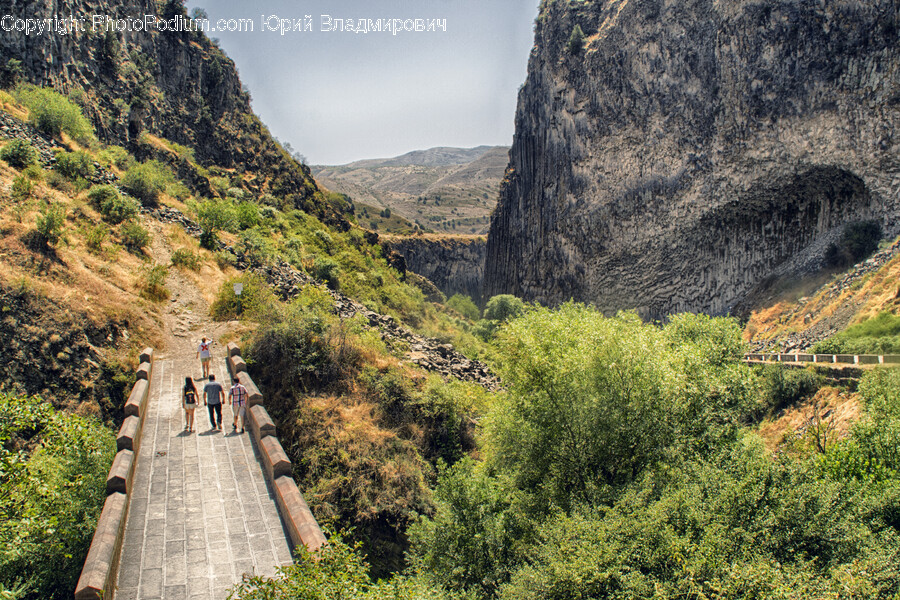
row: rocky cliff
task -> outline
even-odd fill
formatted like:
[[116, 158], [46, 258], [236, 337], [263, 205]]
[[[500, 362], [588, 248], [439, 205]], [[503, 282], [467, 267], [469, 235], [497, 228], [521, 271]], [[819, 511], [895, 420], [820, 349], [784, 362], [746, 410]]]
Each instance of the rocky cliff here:
[[875, 0], [863, 3], [834, 0], [739, 1], [688, 0], [543, 1], [526, 83], [519, 95], [514, 142], [498, 208], [493, 216], [487, 247], [485, 294], [509, 293], [551, 304], [571, 298], [595, 303], [602, 309], [636, 308], [646, 316], [661, 316], [673, 311], [727, 312], [749, 291], [773, 277], [805, 273], [821, 267], [824, 251], [848, 222], [876, 218], [888, 233], [896, 233], [900, 208], [900, 161], [895, 130], [900, 122], [900, 5], [894, 0]]
[[[0, 16], [9, 16], [8, 27], [0, 28], [0, 71], [7, 83], [17, 77], [40, 85], [51, 86], [76, 99], [84, 107], [102, 141], [123, 145], [135, 151], [140, 134], [145, 131], [195, 149], [197, 160], [206, 165], [214, 164], [246, 176], [242, 185], [256, 193], [269, 193], [287, 199], [303, 209], [323, 208], [316, 198], [317, 187], [306, 166], [300, 165], [283, 151], [252, 111], [248, 94], [243, 89], [233, 62], [204, 33], [197, 31], [136, 31], [131, 26], [117, 31], [93, 28], [93, 15], [143, 20], [146, 14], [166, 20], [187, 17], [181, 0], [43, 0], [36, 1], [0, 0]], [[71, 16], [87, 18], [81, 30], [56, 31], [27, 35], [14, 27], [17, 20], [65, 18]], [[11, 69], [10, 60], [21, 62], [18, 69]]]
[[383, 238], [393, 250], [403, 255], [407, 268], [431, 281], [448, 297], [458, 293], [470, 296], [476, 303], [481, 304], [482, 283], [484, 272], [485, 248], [485, 238], [481, 236], [420, 235], [407, 237], [397, 236], [387, 236]]

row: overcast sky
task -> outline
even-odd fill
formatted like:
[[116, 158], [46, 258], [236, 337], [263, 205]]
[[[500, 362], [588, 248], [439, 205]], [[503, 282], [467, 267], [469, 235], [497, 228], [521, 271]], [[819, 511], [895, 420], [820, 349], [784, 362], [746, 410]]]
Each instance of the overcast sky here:
[[[212, 22], [224, 18], [253, 19], [255, 32], [210, 32], [236, 64], [243, 82], [250, 90], [255, 110], [277, 138], [290, 144], [312, 164], [341, 164], [360, 159], [388, 157], [436, 146], [509, 145], [512, 141], [517, 90], [524, 82], [539, 0], [266, 0], [260, 3], [243, 0], [187, 0], [188, 8], [203, 7]], [[446, 31], [354, 34], [322, 31], [322, 15], [344, 19], [446, 19]], [[280, 33], [262, 30], [261, 21], [269, 16], [295, 20], [312, 15], [313, 31]]]

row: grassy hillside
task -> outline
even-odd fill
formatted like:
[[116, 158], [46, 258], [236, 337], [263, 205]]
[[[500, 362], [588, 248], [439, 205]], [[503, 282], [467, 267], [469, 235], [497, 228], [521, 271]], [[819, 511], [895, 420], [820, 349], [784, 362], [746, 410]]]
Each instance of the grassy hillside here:
[[[848, 268], [805, 281], [788, 281], [775, 285], [770, 293], [750, 315], [745, 330], [745, 338], [756, 347], [791, 350], [798, 349], [807, 350], [839, 334], [850, 326], [861, 325], [882, 315], [881, 320], [900, 316], [900, 245], [895, 241], [882, 243], [883, 247], [870, 258]], [[869, 326], [872, 332], [889, 336], [897, 335], [892, 329]], [[868, 337], [865, 329], [850, 332], [850, 337]], [[876, 346], [869, 348], [873, 353], [883, 353]], [[840, 350], [842, 346], [831, 344], [831, 350]], [[861, 346], [857, 349], [868, 350]]]

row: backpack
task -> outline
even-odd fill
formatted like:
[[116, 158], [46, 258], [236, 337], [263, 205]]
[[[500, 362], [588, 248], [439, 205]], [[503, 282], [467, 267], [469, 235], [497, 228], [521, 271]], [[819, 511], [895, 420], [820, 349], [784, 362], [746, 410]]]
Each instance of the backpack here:
[[184, 392], [185, 399], [185, 403], [190, 404], [195, 404], [196, 402], [195, 392], [193, 390], [189, 390]]

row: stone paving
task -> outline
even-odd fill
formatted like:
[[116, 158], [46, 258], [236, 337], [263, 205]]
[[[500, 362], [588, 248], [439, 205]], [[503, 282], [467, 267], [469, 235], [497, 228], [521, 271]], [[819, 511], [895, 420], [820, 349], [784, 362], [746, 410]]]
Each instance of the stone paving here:
[[[223, 408], [223, 431], [211, 431], [208, 413], [201, 401], [195, 413], [194, 434], [184, 431], [184, 414], [180, 398], [185, 375], [199, 376], [200, 366], [196, 359], [157, 359], [154, 364], [147, 410], [141, 440], [119, 572], [116, 600], [194, 599], [225, 600], [229, 588], [240, 581], [243, 573], [272, 575], [278, 565], [291, 564], [289, 544], [273, 496], [266, 483], [256, 448], [249, 431], [243, 435], [231, 433], [232, 413], [227, 403]], [[228, 391], [228, 377], [224, 359], [213, 360], [211, 371]], [[194, 380], [201, 395], [206, 380]]]

